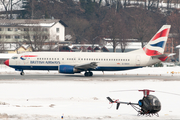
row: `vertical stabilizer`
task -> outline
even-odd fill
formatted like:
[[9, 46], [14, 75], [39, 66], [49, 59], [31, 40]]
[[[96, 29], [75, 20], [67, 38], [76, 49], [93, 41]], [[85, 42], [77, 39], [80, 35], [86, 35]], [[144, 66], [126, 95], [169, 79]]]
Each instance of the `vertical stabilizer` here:
[[163, 25], [160, 29], [153, 37], [147, 45], [143, 47], [143, 49], [146, 54], [146, 55], [150, 56], [154, 56], [161, 55], [165, 52], [164, 51], [168, 37], [171, 25]]

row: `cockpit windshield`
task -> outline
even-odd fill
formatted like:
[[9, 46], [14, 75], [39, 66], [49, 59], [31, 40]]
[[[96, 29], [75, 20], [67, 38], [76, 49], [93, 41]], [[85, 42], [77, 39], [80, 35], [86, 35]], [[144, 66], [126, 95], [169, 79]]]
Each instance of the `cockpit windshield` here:
[[10, 59], [18, 59], [18, 57], [16, 56], [14, 56]]

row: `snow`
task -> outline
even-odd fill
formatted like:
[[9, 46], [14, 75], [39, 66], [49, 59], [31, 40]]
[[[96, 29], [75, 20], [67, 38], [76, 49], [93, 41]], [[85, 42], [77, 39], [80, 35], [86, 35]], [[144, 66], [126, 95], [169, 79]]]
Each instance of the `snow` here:
[[45, 23], [33, 24], [20, 24], [18, 25], [27, 26], [36, 26], [49, 27], [53, 26], [55, 23], [56, 22], [51, 22], [53, 23]]
[[175, 47], [178, 49], [180, 49], [180, 45], [179, 45]]
[[[162, 108], [159, 113], [160, 117], [147, 117], [143, 116], [138, 118], [136, 111], [130, 106], [125, 105], [121, 105], [119, 110], [116, 110], [116, 105], [111, 106], [106, 98], [109, 96], [114, 99], [118, 99], [121, 101], [129, 102], [133, 102], [137, 103], [139, 99], [141, 99], [143, 95], [141, 92], [134, 91], [118, 92], [110, 92], [112, 91], [121, 90], [125, 90], [150, 89], [160, 91], [175, 93], [180, 94], [180, 80], [172, 81], [166, 81], [155, 79], [131, 80], [111, 80], [113, 79], [99, 80], [85, 77], [80, 79], [79, 80], [77, 76], [77, 80], [73, 81], [70, 77], [69, 80], [2, 80], [0, 82], [0, 119], [17, 120], [21, 119], [24, 120], [60, 120], [63, 114], [64, 120], [119, 120], [117, 119], [124, 120], [140, 120], [144, 119], [151, 120], [160, 120], [179, 119], [180, 117], [179, 111], [180, 111], [179, 103], [180, 99], [180, 95], [176, 95], [166, 94], [158, 92], [150, 93], [158, 97], [161, 102]], [[139, 69], [127, 71], [117, 72], [105, 72], [104, 74], [121, 75], [123, 74], [128, 76], [132, 74], [147, 75], [147, 74], [167, 76], [178, 77], [180, 76], [180, 67], [174, 67], [152, 68], [145, 67]], [[15, 72], [14, 70], [3, 65], [0, 65], [0, 75], [7, 74], [5, 75], [18, 74], [19, 76], [19, 72]], [[27, 71], [26, 74], [47, 74], [47, 71]], [[56, 72], [51, 72], [48, 74], [59, 74]], [[94, 74], [103, 74], [99, 72], [98, 72], [94, 72]], [[170, 73], [170, 72], [174, 71], [174, 74]]]

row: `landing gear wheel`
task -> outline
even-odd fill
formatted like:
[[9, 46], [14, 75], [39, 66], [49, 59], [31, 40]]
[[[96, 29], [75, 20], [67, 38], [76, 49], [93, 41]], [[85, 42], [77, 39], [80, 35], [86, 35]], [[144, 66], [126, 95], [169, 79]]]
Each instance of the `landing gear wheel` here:
[[85, 71], [84, 76], [93, 76], [93, 73], [91, 72], [86, 72]]
[[88, 76], [88, 72], [86, 72], [85, 71], [84, 76]]
[[23, 76], [24, 74], [23, 70], [20, 74], [21, 75]]
[[90, 76], [93, 76], [93, 72], [89, 72]]

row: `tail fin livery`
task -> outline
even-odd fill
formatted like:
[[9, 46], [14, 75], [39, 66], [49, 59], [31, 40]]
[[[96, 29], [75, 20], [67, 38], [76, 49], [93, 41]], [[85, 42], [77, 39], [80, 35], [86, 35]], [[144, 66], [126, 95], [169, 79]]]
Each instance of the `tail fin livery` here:
[[171, 25], [163, 25], [160, 29], [154, 36], [147, 45], [143, 47], [143, 49], [146, 54], [146, 55], [151, 56], [156, 56], [164, 54], [164, 51], [168, 37]]

